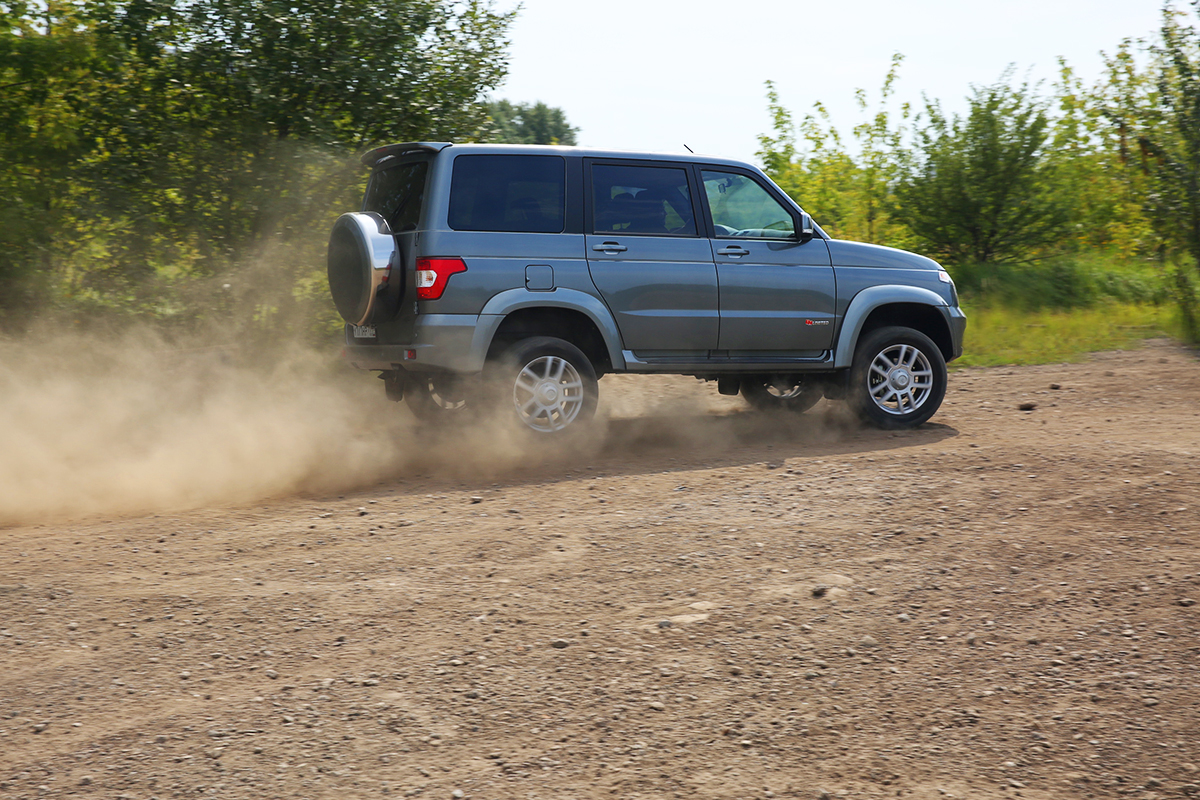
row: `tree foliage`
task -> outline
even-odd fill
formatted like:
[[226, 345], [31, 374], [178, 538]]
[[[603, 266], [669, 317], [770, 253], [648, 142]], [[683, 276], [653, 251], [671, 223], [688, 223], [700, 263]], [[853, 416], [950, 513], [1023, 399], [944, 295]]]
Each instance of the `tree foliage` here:
[[54, 296], [67, 307], [98, 306], [168, 317], [193, 317], [230, 300], [203, 281], [226, 279], [231, 270], [272, 259], [280, 303], [308, 290], [332, 213], [355, 204], [363, 175], [353, 155], [371, 143], [425, 139], [470, 140], [485, 136], [491, 123], [481, 97], [501, 81], [506, 71], [506, 29], [513, 17], [480, 0], [399, 0], [386, 4], [341, 0], [334, 7], [311, 0], [57, 0], [47, 3], [0, 3], [0, 187], [6, 198], [0, 222], [0, 312], [11, 317], [37, 294]]
[[969, 109], [965, 115], [946, 115], [936, 100], [926, 103], [926, 123], [918, 130], [911, 160], [895, 187], [894, 214], [938, 256], [952, 262], [1020, 261], [1030, 258], [1047, 245], [1060, 239], [1070, 218], [1054, 192], [1055, 165], [1047, 150], [1051, 129], [1046, 102], [1036, 97], [1027, 85], [1013, 86], [1005, 79], [991, 86], [974, 88], [968, 99]]
[[562, 109], [549, 106], [542, 102], [531, 104], [514, 104], [504, 99], [488, 103], [485, 107], [493, 123], [494, 132], [486, 137], [489, 141], [502, 143], [575, 145], [578, 129], [570, 126]]
[[1153, 224], [1167, 246], [1173, 245], [1186, 254], [1186, 262], [1176, 264], [1173, 275], [1187, 334], [1193, 341], [1200, 341], [1200, 304], [1197, 297], [1197, 280], [1200, 276], [1200, 32], [1182, 21], [1182, 15], [1165, 8], [1160, 42], [1152, 49], [1157, 58], [1154, 68], [1157, 113], [1146, 115], [1137, 138], [1152, 184], [1145, 202]]

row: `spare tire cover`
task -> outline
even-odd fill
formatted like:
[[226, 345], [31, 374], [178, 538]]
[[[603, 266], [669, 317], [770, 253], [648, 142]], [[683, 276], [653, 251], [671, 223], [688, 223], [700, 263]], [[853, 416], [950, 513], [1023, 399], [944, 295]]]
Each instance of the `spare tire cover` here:
[[387, 223], [378, 214], [361, 212], [343, 214], [335, 223], [330, 234], [327, 258], [327, 274], [332, 297], [339, 314], [349, 323], [359, 325], [372, 323], [382, 310], [380, 291], [388, 282], [396, 246]]

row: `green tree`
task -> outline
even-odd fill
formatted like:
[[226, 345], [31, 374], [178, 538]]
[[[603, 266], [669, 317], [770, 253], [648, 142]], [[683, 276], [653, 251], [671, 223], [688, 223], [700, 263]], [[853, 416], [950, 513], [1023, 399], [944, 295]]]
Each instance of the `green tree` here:
[[796, 126], [790, 111], [781, 104], [773, 82], [767, 81], [768, 108], [772, 119], [773, 135], [760, 134], [758, 155], [767, 174], [831, 233], [844, 238], [903, 246], [910, 237], [889, 215], [892, 186], [905, 153], [901, 140], [909, 111], [907, 106], [900, 107], [898, 127], [888, 107], [903, 56], [895, 54], [881, 89], [878, 104], [872, 109], [866, 91], [856, 91], [856, 102], [866, 118], [852, 129], [853, 140], [857, 147], [857, 156], [852, 156], [822, 103], [814, 102], [812, 111]]
[[331, 213], [354, 205], [363, 177], [355, 152], [386, 141], [481, 138], [490, 126], [481, 98], [506, 74], [506, 29], [514, 17], [481, 0], [399, 0], [387, 4], [342, 0], [334, 11], [314, 0], [53, 0], [47, 3], [0, 4], [0, 192], [17, 199], [0, 210], [1, 237], [0, 303], [10, 300], [41, 278], [69, 305], [90, 304], [163, 316], [189, 317], [228, 303], [203, 285], [247, 264], [272, 260], [275, 274], [262, 283], [287, 300], [296, 290], [310, 295]]
[[1159, 113], [1144, 120], [1137, 134], [1138, 145], [1146, 157], [1144, 162], [1151, 181], [1151, 190], [1147, 196], [1147, 206], [1152, 222], [1167, 248], [1176, 248], [1187, 256], [1174, 264], [1173, 276], [1186, 334], [1191, 341], [1200, 341], [1200, 306], [1197, 299], [1197, 280], [1200, 276], [1200, 35], [1195, 28], [1184, 24], [1182, 14], [1167, 6], [1164, 10], [1161, 38], [1152, 50], [1158, 58], [1154, 68]]
[[575, 145], [578, 128], [570, 126], [562, 109], [549, 106], [542, 102], [531, 104], [514, 104], [506, 99], [487, 103], [485, 108], [493, 124], [493, 132], [486, 136], [486, 140], [499, 143]]
[[951, 263], [981, 263], [1031, 260], [1061, 238], [1069, 220], [1068, 213], [1050, 191], [1056, 178], [1047, 147], [1051, 124], [1046, 101], [1037, 97], [1028, 85], [1011, 86], [1009, 73], [992, 86], [973, 88], [967, 114], [947, 116], [937, 101], [926, 101], [924, 126], [917, 130], [914, 156], [895, 188], [893, 212], [934, 254]]

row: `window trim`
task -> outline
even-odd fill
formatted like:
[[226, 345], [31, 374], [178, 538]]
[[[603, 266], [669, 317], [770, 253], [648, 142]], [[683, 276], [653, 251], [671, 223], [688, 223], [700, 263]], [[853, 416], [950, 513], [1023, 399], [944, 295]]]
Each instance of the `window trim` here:
[[[584, 187], [583, 228], [588, 235], [605, 236], [629, 236], [688, 239], [706, 238], [707, 224], [699, 215], [701, 209], [697, 203], [698, 190], [697, 177], [689, 162], [639, 159], [583, 158]], [[593, 166], [670, 168], [682, 171], [686, 176], [695, 224], [695, 233], [644, 233], [617, 231], [595, 231], [594, 219]]]

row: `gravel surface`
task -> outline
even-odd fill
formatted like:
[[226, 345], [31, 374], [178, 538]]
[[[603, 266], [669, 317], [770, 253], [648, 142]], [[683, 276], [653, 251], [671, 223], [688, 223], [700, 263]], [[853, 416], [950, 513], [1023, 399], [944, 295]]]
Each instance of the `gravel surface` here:
[[450, 460], [428, 436], [413, 443], [432, 454], [342, 494], [293, 495], [251, 504], [0, 528], [0, 798], [134, 798], [705, 798], [1200, 797], [1200, 479], [1200, 365], [1192, 353], [1155, 341], [1140, 351], [1100, 354], [1082, 364], [954, 371], [943, 411], [918, 431], [893, 433], [861, 428], [825, 402], [800, 418], [763, 417], [691, 378], [608, 377], [601, 382], [608, 416], [601, 441], [573, 452], [480, 463], [457, 440]]

